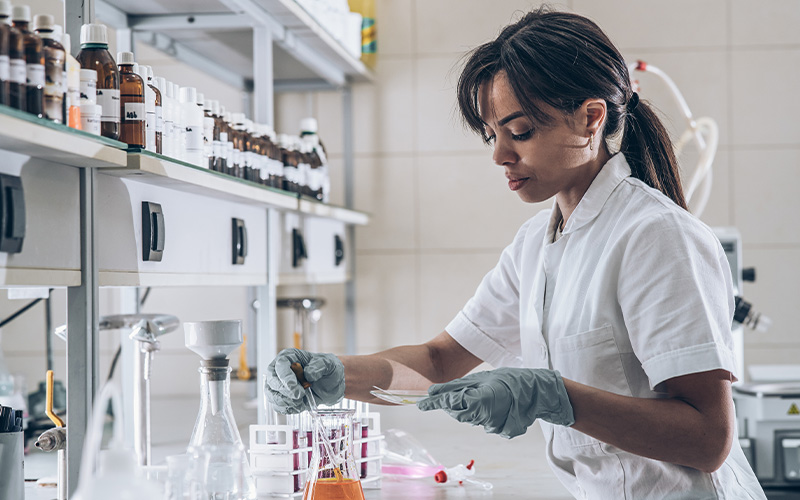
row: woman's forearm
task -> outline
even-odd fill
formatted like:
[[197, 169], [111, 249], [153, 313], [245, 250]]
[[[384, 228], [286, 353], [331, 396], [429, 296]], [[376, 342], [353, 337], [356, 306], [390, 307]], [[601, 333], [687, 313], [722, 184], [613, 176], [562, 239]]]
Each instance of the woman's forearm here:
[[673, 397], [661, 399], [650, 399], [622, 396], [564, 379], [575, 416], [573, 428], [620, 449], [645, 457], [695, 468], [707, 472], [712, 472], [721, 466], [729, 452], [733, 437], [733, 411], [729, 390], [725, 395], [724, 380], [718, 384], [708, 381], [713, 393], [710, 398], [691, 398]]

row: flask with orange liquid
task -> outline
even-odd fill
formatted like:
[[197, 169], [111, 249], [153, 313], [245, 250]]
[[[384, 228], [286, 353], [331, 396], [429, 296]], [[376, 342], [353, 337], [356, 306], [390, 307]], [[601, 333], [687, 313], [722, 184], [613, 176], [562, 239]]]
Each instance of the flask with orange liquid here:
[[342, 409], [320, 409], [313, 411], [313, 448], [311, 464], [302, 500], [365, 500], [354, 455], [353, 438], [354, 410]]

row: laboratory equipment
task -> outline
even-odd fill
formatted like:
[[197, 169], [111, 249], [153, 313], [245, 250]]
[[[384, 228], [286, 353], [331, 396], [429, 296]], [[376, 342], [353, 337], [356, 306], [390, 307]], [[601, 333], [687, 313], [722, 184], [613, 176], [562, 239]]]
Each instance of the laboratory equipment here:
[[474, 466], [474, 460], [471, 460], [467, 465], [459, 464], [455, 466], [438, 471], [433, 477], [437, 483], [457, 483], [461, 485], [465, 483], [488, 491], [494, 487], [491, 483], [475, 479], [476, 470]]
[[[243, 449], [243, 445], [234, 417], [230, 400], [230, 371], [228, 355], [242, 343], [241, 321], [230, 320], [184, 323], [186, 346], [202, 358], [199, 370], [201, 377], [201, 404], [190, 442], [188, 451], [198, 459], [212, 446], [232, 445]], [[241, 453], [241, 466], [246, 483], [246, 493], [239, 498], [255, 499], [255, 486], [247, 461], [246, 455]]]
[[53, 370], [48, 370], [46, 376], [46, 405], [45, 412], [48, 417], [56, 427], [43, 432], [36, 441], [35, 446], [40, 449], [46, 452], [57, 451], [57, 496], [58, 500], [64, 500], [67, 498], [66, 449], [66, 429], [64, 421], [53, 411], [54, 375]]
[[376, 386], [373, 386], [373, 390], [370, 391], [370, 394], [384, 401], [399, 405], [415, 405], [420, 400], [428, 397], [428, 393], [425, 391], [403, 390], [385, 390]]
[[364, 496], [360, 480], [360, 472], [356, 465], [353, 444], [353, 429], [355, 410], [345, 409], [324, 410], [320, 409], [313, 415], [316, 422], [313, 428], [313, 444], [311, 465], [303, 497], [304, 500], [324, 500], [331, 499], [354, 500], [363, 500]]
[[23, 447], [22, 411], [6, 406], [0, 406], [0, 469], [3, 479], [0, 483], [0, 498], [4, 499], [23, 498], [24, 494]]
[[293, 347], [314, 352], [318, 352], [318, 343], [317, 326], [322, 314], [321, 309], [325, 304], [324, 299], [313, 297], [299, 297], [295, 298], [279, 298], [276, 303], [277, 308], [282, 309], [290, 309], [294, 310], [294, 318]]
[[[684, 192], [687, 205], [693, 214], [700, 217], [706, 207], [710, 194], [712, 182], [712, 166], [718, 145], [719, 133], [716, 121], [709, 117], [695, 118], [682, 94], [672, 79], [661, 69], [644, 61], [640, 60], [627, 66], [632, 79], [635, 71], [648, 72], [660, 78], [666, 85], [679, 108], [687, 124], [687, 128], [675, 144], [675, 151], [676, 157], [680, 157], [684, 149], [690, 141], [694, 142], [699, 152], [699, 157], [690, 177], [686, 175], [690, 182], [684, 184]], [[633, 91], [639, 91], [639, 81], [632, 80]]]

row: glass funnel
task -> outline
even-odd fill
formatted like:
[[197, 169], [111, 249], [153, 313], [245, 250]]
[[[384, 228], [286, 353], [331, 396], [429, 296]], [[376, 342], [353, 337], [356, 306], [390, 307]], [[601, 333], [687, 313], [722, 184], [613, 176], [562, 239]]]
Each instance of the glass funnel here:
[[313, 413], [313, 452], [304, 494], [302, 500], [365, 500], [354, 455], [353, 440], [353, 425], [355, 410], [341, 409], [320, 409]]
[[[188, 450], [196, 459], [214, 447], [231, 446], [243, 450], [243, 444], [235, 422], [230, 399], [230, 375], [231, 369], [227, 364], [227, 359], [203, 360], [199, 371], [201, 375], [201, 405]], [[216, 500], [256, 499], [256, 492], [254, 482], [247, 459], [246, 453], [242, 451], [239, 456], [241, 463], [240, 468], [246, 483], [245, 488], [238, 488], [229, 495], [224, 495], [219, 492], [206, 498]], [[214, 463], [205, 465], [213, 469]], [[207, 460], [215, 461], [214, 457]]]

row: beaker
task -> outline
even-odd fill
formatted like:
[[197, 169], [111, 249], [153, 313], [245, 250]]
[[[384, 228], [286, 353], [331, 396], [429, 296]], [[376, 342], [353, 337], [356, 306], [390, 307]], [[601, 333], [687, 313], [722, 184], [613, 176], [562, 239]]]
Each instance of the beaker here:
[[321, 409], [312, 413], [313, 445], [312, 459], [304, 493], [303, 500], [365, 500], [354, 455], [353, 438], [354, 409]]

